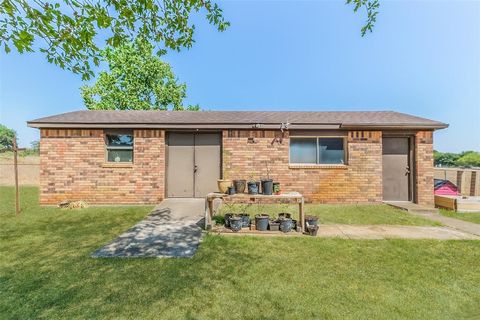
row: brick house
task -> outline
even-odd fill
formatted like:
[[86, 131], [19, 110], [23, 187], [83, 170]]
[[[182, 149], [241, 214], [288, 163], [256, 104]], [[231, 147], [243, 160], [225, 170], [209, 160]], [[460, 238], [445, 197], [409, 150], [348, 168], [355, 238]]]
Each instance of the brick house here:
[[85, 200], [93, 204], [154, 204], [166, 197], [200, 197], [217, 190], [216, 183], [219, 178], [258, 179], [269, 176], [280, 183], [282, 191], [299, 191], [309, 202], [326, 203], [373, 203], [388, 200], [409, 201], [433, 207], [433, 131], [448, 127], [444, 123], [395, 112], [265, 112], [209, 111], [204, 112], [174, 111], [77, 111], [29, 121], [28, 126], [40, 129], [40, 204], [56, 204], [63, 200]]

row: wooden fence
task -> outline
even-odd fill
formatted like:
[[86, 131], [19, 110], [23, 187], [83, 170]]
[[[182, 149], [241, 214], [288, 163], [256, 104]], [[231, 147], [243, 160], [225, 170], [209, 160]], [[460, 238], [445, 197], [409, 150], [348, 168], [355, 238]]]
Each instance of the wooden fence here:
[[471, 196], [480, 196], [480, 170], [455, 168], [442, 168], [436, 167], [434, 175], [435, 179], [441, 179], [448, 180], [457, 186], [459, 191], [462, 195]]
[[[30, 185], [39, 186], [39, 173], [40, 171], [38, 163], [18, 163], [18, 169], [19, 185]], [[15, 182], [14, 177], [14, 167], [13, 163], [0, 163], [0, 185], [5, 186], [13, 186]]]

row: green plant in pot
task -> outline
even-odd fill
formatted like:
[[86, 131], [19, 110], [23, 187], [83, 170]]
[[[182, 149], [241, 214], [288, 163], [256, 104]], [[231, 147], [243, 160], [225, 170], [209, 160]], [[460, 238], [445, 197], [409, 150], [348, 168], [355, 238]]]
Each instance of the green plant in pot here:
[[282, 199], [279, 206], [280, 208], [280, 213], [278, 213], [278, 218], [279, 220], [283, 218], [292, 218], [292, 216], [290, 212], [289, 214], [290, 208], [290, 204], [288, 200]]
[[237, 179], [233, 180], [233, 185], [235, 189], [236, 193], [243, 193], [245, 192], [246, 184], [246, 180], [242, 179]]
[[242, 223], [244, 228], [248, 228], [250, 225], [250, 217], [248, 213], [247, 214], [247, 210], [250, 205], [251, 204], [240, 204], [242, 205], [238, 205], [240, 213], [240, 217], [242, 218]]
[[278, 182], [273, 182], [273, 192], [274, 194], [279, 195], [281, 192], [280, 183]]
[[257, 212], [258, 212], [255, 216], [255, 224], [256, 230], [260, 231], [264, 231], [268, 230], [269, 222], [269, 215], [264, 213], [262, 213], [264, 208], [264, 205], [259, 202], [257, 204]]
[[259, 193], [259, 187], [258, 183], [254, 178], [254, 176], [255, 175], [251, 174], [249, 180], [247, 184], [248, 192], [249, 194], [253, 194], [254, 195]]
[[233, 232], [237, 232], [241, 230], [243, 226], [243, 220], [241, 216], [236, 214], [230, 217], [230, 228]]
[[262, 194], [267, 195], [272, 195], [273, 193], [273, 181], [270, 177], [269, 161], [265, 161], [267, 178], [261, 180], [262, 190]]
[[317, 225], [309, 225], [308, 224], [307, 229], [309, 233], [309, 235], [313, 236], [317, 236], [318, 230], [319, 230], [319, 226]]
[[305, 225], [309, 225], [314, 226], [318, 225], [318, 217], [316, 216], [310, 215], [306, 215], [305, 218]]
[[289, 232], [292, 230], [293, 226], [293, 222], [291, 218], [288, 218], [284, 217], [279, 220], [280, 222], [280, 230], [285, 233]]
[[233, 203], [228, 201], [229, 200], [224, 200], [224, 204], [227, 208], [227, 213], [224, 214], [224, 217], [225, 227], [229, 228], [230, 226], [230, 221], [231, 217], [236, 215], [236, 213], [234, 211], [234, 205]]
[[291, 217], [291, 214], [287, 212], [289, 208], [289, 205], [287, 201], [282, 201], [281, 204], [281, 208], [282, 212], [280, 213], [279, 214], [280, 230], [285, 233], [291, 231], [293, 227], [293, 221]]

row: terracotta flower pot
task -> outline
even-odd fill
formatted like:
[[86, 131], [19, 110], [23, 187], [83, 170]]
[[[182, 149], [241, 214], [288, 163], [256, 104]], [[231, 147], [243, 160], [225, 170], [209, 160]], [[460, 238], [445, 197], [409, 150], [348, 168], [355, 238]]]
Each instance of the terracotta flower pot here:
[[226, 179], [218, 179], [217, 182], [218, 188], [221, 193], [227, 193], [228, 187], [232, 186], [232, 180]]

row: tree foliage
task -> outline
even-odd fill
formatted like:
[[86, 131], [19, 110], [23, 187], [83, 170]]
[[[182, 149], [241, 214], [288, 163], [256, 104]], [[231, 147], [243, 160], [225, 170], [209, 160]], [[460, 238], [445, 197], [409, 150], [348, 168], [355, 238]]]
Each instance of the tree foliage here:
[[7, 53], [14, 47], [20, 53], [33, 51], [35, 40], [40, 40], [40, 51], [45, 54], [49, 62], [82, 75], [83, 79], [89, 79], [93, 74], [91, 66], [99, 64], [102, 45], [97, 44], [103, 42], [116, 48], [125, 42], [131, 42], [138, 36], [158, 45], [159, 53], [164, 53], [166, 49], [179, 50], [183, 47], [191, 47], [194, 41], [193, 37], [195, 26], [191, 21], [191, 15], [196, 12], [203, 12], [207, 20], [221, 32], [230, 25], [223, 17], [221, 8], [211, 0], [143, 0], [139, 1], [121, 0], [53, 0], [49, 2], [41, 0], [2, 0], [0, 7], [0, 44]]
[[480, 167], [480, 152], [470, 151], [466, 151], [459, 153], [445, 153], [434, 151], [434, 161], [436, 166], [455, 167]]
[[[147, 110], [151, 109], [160, 110], [184, 110], [182, 102], [186, 95], [186, 84], [179, 84], [168, 63], [161, 61], [159, 57], [153, 54], [153, 46], [149, 43], [138, 38], [134, 43], [124, 44], [116, 48], [108, 47], [101, 53], [102, 58], [108, 63], [109, 71], [100, 72], [97, 81], [91, 86], [83, 86], [81, 90], [84, 103], [88, 109], [105, 110]], [[187, 109], [193, 110], [198, 109], [198, 105]]]
[[354, 13], [361, 9], [365, 10], [367, 17], [365, 24], [361, 29], [361, 33], [362, 37], [368, 32], [372, 32], [375, 24], [378, 11], [380, 5], [378, 0], [346, 0], [346, 4], [354, 6]]
[[12, 149], [13, 147], [13, 140], [15, 136], [15, 132], [14, 130], [9, 128], [4, 125], [0, 124], [0, 149]]
[[[0, 44], [7, 53], [14, 49], [21, 53], [33, 51], [36, 44], [49, 61], [63, 68], [82, 75], [82, 79], [89, 79], [93, 76], [92, 65], [99, 66], [101, 50], [106, 45], [117, 47], [126, 42], [131, 42], [140, 37], [157, 47], [159, 55], [165, 53], [167, 49], [178, 50], [191, 47], [194, 42], [195, 25], [191, 22], [193, 13], [203, 13], [208, 22], [220, 31], [224, 31], [229, 26], [229, 22], [225, 20], [221, 9], [214, 0], [141, 0], [137, 1], [123, 0], [53, 0], [49, 1], [39, 0], [1, 0], [0, 5]], [[347, 4], [354, 6], [354, 11], [365, 10], [368, 18], [361, 30], [362, 36], [371, 31], [376, 21], [379, 5], [378, 0], [346, 0]]]
[[457, 165], [463, 167], [480, 167], [480, 152], [468, 151], [467, 152], [463, 152], [461, 156], [456, 162]]

